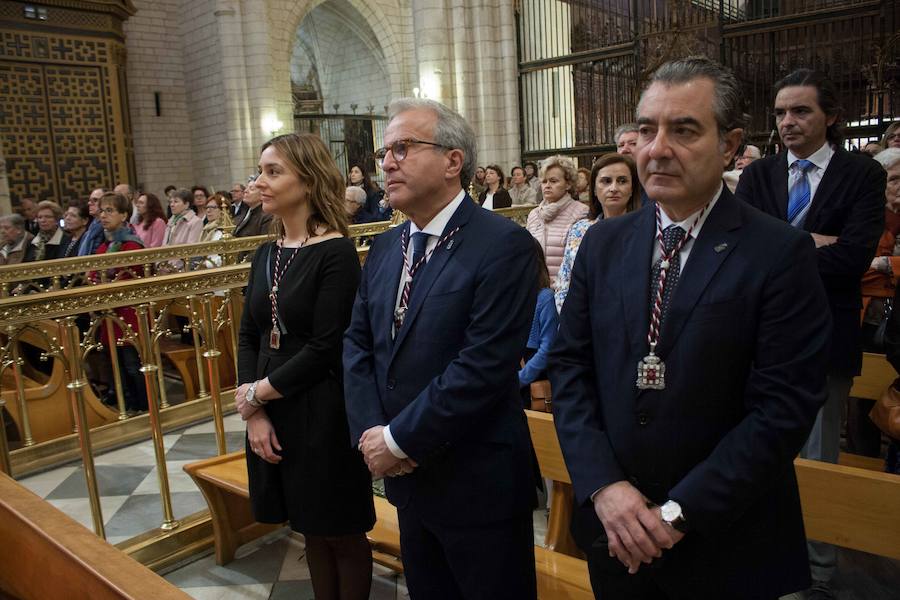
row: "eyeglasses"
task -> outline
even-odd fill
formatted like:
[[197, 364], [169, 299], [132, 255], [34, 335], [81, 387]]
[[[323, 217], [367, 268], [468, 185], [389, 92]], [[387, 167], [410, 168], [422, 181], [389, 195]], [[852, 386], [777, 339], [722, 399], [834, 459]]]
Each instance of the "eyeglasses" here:
[[897, 139], [900, 138], [900, 133], [893, 133], [887, 136], [886, 135], [885, 141], [889, 142]]
[[447, 149], [452, 149], [447, 146], [437, 143], [410, 138], [398, 140], [387, 146], [382, 147], [375, 151], [374, 156], [376, 162], [381, 166], [389, 150], [398, 163], [406, 158], [410, 145], [417, 144], [427, 145]]
[[209, 211], [210, 210], [218, 210], [221, 208], [217, 205], [209, 205], [205, 207], [205, 210]]

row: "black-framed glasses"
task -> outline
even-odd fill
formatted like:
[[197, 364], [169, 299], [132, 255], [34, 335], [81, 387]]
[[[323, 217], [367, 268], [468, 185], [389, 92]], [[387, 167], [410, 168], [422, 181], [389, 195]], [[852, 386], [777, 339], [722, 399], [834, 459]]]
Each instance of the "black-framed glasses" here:
[[411, 138], [398, 140], [387, 146], [382, 147], [375, 151], [374, 156], [376, 162], [381, 166], [389, 150], [398, 163], [406, 158], [410, 145], [417, 144], [427, 145], [447, 149], [452, 149], [444, 145], [438, 143]]

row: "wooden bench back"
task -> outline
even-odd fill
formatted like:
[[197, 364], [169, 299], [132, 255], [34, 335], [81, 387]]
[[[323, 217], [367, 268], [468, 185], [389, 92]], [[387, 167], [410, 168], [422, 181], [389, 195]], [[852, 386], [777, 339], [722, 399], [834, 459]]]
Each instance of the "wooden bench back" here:
[[[804, 522], [808, 537], [836, 545], [896, 559], [900, 558], [900, 477], [870, 470], [798, 459], [794, 462], [799, 483]], [[567, 484], [571, 481], [563, 459], [553, 422], [553, 415], [526, 411], [534, 447], [543, 477]], [[566, 530], [571, 519], [571, 509], [561, 506], [555, 516], [551, 510], [550, 520], [558, 519], [564, 523]], [[548, 537], [551, 528], [548, 523]]]
[[883, 354], [863, 353], [863, 364], [861, 374], [854, 379], [850, 395], [852, 397], [875, 400], [879, 399], [885, 390], [899, 375]]
[[0, 564], [0, 590], [22, 600], [44, 600], [48, 598], [64, 598], [74, 600], [121, 600], [125, 599], [188, 600], [189, 596], [119, 550], [100, 539], [87, 529], [7, 476], [0, 473], [0, 538], [5, 549]]

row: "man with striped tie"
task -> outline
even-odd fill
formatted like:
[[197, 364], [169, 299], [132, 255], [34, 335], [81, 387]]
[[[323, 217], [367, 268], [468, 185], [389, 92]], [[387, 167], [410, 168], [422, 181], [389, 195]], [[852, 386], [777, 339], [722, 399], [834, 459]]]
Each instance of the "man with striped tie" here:
[[[736, 192], [737, 197], [811, 235], [816, 244], [817, 266], [826, 290], [833, 319], [828, 376], [828, 399], [819, 416], [801, 455], [807, 458], [836, 463], [838, 458], [841, 415], [855, 375], [860, 373], [862, 358], [860, 333], [861, 279], [871, 262], [884, 226], [884, 193], [887, 175], [879, 165], [866, 157], [849, 153], [842, 148], [841, 109], [835, 85], [820, 72], [799, 68], [775, 84], [775, 120], [785, 151], [754, 162], [742, 174]], [[811, 541], [809, 549], [814, 585], [807, 598], [832, 598], [828, 585], [836, 565], [836, 555], [833, 546]]]

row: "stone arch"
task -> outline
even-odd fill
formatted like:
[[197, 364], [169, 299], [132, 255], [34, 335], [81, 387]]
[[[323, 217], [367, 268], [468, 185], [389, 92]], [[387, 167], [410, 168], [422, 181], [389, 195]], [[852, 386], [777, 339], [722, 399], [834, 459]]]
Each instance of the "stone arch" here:
[[[376, 2], [364, 0], [344, 0], [351, 6], [365, 19], [367, 24], [377, 35], [384, 57], [386, 70], [390, 79], [391, 97], [408, 95], [409, 91], [405, 90], [404, 61], [398, 33], [395, 26], [391, 23]], [[295, 37], [302, 22], [311, 11], [329, 0], [313, 0], [309, 2], [291, 2], [284, 13], [279, 12], [278, 19], [283, 25], [285, 33], [285, 47], [280, 49], [280, 53], [289, 63]]]

